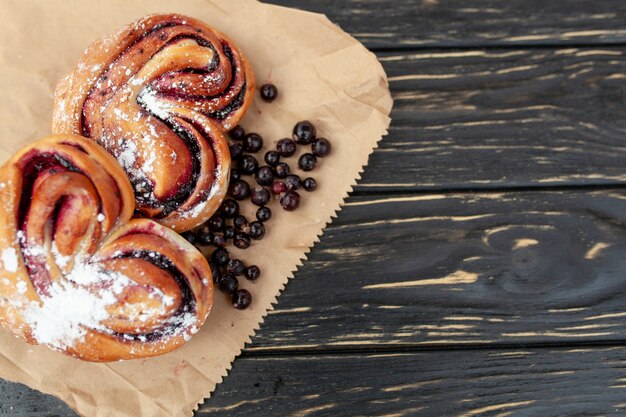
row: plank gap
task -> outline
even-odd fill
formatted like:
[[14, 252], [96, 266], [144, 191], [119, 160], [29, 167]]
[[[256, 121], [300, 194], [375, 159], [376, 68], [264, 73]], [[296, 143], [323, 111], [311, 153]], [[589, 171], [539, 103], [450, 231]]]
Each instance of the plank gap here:
[[366, 197], [370, 197], [394, 195], [412, 195], [449, 194], [468, 194], [475, 193], [484, 194], [508, 192], [524, 192], [583, 191], [592, 191], [621, 190], [626, 189], [626, 183], [620, 182], [608, 182], [606, 183], [566, 184], [550, 185], [541, 185], [537, 184], [521, 185], [504, 185], [500, 184], [466, 187], [467, 186], [414, 189], [375, 189], [359, 188], [352, 192], [351, 196], [358, 197], [362, 196]]
[[587, 48], [610, 47], [626, 47], [626, 42], [622, 41], [609, 41], [600, 43], [594, 42], [557, 42], [533, 43], [525, 43], [505, 42], [497, 44], [486, 43], [466, 44], [456, 44], [458, 43], [442, 44], [408, 45], [388, 46], [374, 46], [367, 49], [378, 54], [397, 53], [446, 52], [458, 52], [479, 50], [482, 51], [498, 51], [521, 50], [541, 50], [562, 49], [575, 48], [580, 49]]
[[281, 357], [294, 356], [303, 357], [329, 355], [327, 356], [365, 354], [394, 354], [428, 352], [453, 351], [498, 350], [507, 351], [523, 349], [539, 350], [544, 349], [558, 349], [565, 348], [569, 349], [586, 348], [603, 348], [626, 347], [626, 340], [589, 340], [575, 341], [570, 340], [561, 342], [557, 341], [518, 343], [472, 343], [456, 345], [441, 344], [423, 345], [402, 345], [386, 346], [382, 345], [376, 346], [367, 345], [359, 346], [329, 348], [325, 347], [319, 348], [273, 349], [260, 348], [258, 349], [244, 350], [241, 355], [242, 358], [271, 357]]

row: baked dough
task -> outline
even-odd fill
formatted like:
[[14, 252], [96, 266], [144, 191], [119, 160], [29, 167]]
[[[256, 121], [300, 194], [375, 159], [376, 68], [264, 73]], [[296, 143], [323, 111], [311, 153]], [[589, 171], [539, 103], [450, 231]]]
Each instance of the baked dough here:
[[142, 215], [181, 232], [191, 229], [205, 222], [219, 207], [227, 191], [230, 168], [230, 155], [224, 133], [236, 125], [246, 112], [254, 95], [254, 77], [251, 67], [237, 46], [225, 36], [196, 19], [178, 15], [168, 14], [145, 17], [97, 41], [89, 47], [73, 70], [60, 83], [56, 89], [52, 124], [53, 132], [80, 135], [93, 139], [115, 157], [125, 170], [134, 188], [137, 211]]
[[57, 135], [46, 138], [24, 148], [0, 168], [0, 324], [14, 334], [33, 344], [41, 344], [81, 359], [91, 361], [109, 361], [157, 356], [180, 347], [203, 325], [212, 306], [213, 285], [210, 267], [202, 254], [174, 231], [148, 219], [131, 219], [135, 206], [132, 187], [117, 161], [96, 143], [78, 136]]

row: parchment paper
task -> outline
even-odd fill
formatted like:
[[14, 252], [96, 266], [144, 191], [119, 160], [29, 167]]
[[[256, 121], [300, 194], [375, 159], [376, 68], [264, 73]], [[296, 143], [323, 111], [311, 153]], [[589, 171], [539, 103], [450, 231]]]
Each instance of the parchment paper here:
[[143, 15], [160, 12], [179, 12], [198, 18], [226, 33], [238, 43], [253, 65], [259, 85], [271, 80], [279, 87], [280, 98], [269, 105], [258, 98], [242, 123], [247, 129], [259, 132], [269, 145], [290, 134], [292, 126], [299, 120], [308, 119], [316, 124], [321, 135], [328, 137], [333, 145], [333, 152], [313, 173], [320, 185], [316, 193], [303, 195], [302, 208], [290, 214], [273, 205], [275, 215], [269, 224], [267, 237], [247, 251], [243, 258], [260, 266], [264, 272], [257, 283], [241, 282], [255, 295], [253, 306], [243, 313], [232, 308], [225, 297], [216, 292], [216, 304], [206, 326], [183, 349], [159, 358], [111, 364], [91, 364], [78, 361], [41, 347], [33, 347], [0, 332], [0, 377], [26, 384], [35, 389], [58, 396], [81, 414], [87, 416], [189, 416], [225, 376], [235, 358], [253, 335], [286, 283], [341, 205], [389, 124], [388, 116], [392, 104], [385, 73], [373, 54], [322, 16], [264, 4], [251, 0], [106, 0], [0, 0], [0, 40], [0, 92], [0, 160], [3, 161], [25, 144], [49, 134], [53, 90], [57, 82], [74, 64], [84, 49], [97, 38]]

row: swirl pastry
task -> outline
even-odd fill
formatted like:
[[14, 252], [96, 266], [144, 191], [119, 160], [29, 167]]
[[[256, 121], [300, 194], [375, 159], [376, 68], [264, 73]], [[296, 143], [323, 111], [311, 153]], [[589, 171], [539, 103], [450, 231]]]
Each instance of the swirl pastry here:
[[203, 325], [212, 305], [213, 287], [210, 267], [202, 255], [174, 231], [148, 219], [131, 219], [135, 204], [130, 183], [114, 158], [92, 141], [72, 135], [59, 135], [46, 138], [20, 151], [0, 169], [0, 323], [14, 334], [33, 344], [42, 344], [87, 361], [108, 361], [156, 356], [180, 347]]
[[235, 126], [249, 107], [254, 94], [254, 77], [250, 66], [236, 45], [223, 35], [198, 20], [178, 15], [153, 15], [141, 19], [94, 43], [86, 51], [73, 71], [61, 81], [56, 90], [52, 126], [55, 133], [78, 134], [95, 140], [118, 160], [126, 172], [134, 188], [138, 212], [180, 232], [193, 228], [204, 222], [217, 210], [227, 191], [230, 168], [230, 154], [222, 132]]

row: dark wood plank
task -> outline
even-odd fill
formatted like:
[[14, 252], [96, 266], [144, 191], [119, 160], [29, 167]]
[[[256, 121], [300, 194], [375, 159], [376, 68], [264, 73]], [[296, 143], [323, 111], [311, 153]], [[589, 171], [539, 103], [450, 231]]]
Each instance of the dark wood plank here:
[[553, 1], [531, 0], [465, 0], [461, 3], [453, 0], [299, 0], [270, 0], [266, 2], [327, 14], [331, 20], [372, 48], [443, 47], [451, 47], [493, 45], [534, 45], [585, 43], [602, 44], [626, 41], [626, 34], [623, 23], [626, 16], [626, 3], [609, 0], [561, 0]]
[[624, 89], [626, 78], [626, 48], [574, 49], [521, 50], [485, 50], [404, 54], [381, 54], [381, 59], [390, 77], [395, 101], [391, 134], [382, 141], [379, 151], [375, 152], [359, 186], [360, 191], [419, 190], [576, 184], [625, 183], [626, 147], [626, 111]]
[[26, 386], [21, 384], [11, 383], [0, 379], [0, 415], [12, 417], [77, 417], [78, 415], [74, 412], [61, 401], [51, 396], [32, 390]]
[[[309, 260], [286, 289], [275, 312], [271, 314], [248, 350], [248, 355], [259, 355], [276, 351], [285, 352], [390, 348], [399, 350], [427, 346], [436, 347], [484, 344], [515, 345], [522, 349], [529, 343], [571, 343], [601, 341], [624, 342], [626, 309], [625, 251], [626, 233], [626, 192], [622, 190], [562, 191], [404, 196], [398, 195], [351, 198], [346, 208], [313, 251]], [[376, 375], [396, 374], [385, 361], [327, 366], [341, 373], [350, 368], [366, 369]], [[254, 400], [246, 390], [232, 388], [246, 385], [236, 378], [223, 392], [233, 392], [230, 404]], [[440, 357], [441, 366], [453, 375], [456, 369], [467, 369], [445, 357]], [[265, 376], [268, 369], [255, 365], [244, 372], [250, 383], [250, 375]], [[323, 381], [328, 369], [319, 375], [312, 364], [306, 374]], [[3, 406], [28, 407], [33, 400], [5, 402]], [[324, 397], [310, 398], [310, 408], [326, 404]], [[294, 355], [288, 369], [302, 365], [303, 358]], [[498, 386], [491, 385], [478, 394], [486, 396]], [[412, 407], [411, 396], [397, 407]], [[488, 367], [476, 371], [489, 376], [494, 370]], [[622, 372], [620, 363], [608, 361], [616, 368], [610, 372]], [[309, 380], [296, 373], [293, 377], [309, 384]], [[555, 363], [554, 368], [561, 369], [570, 362]], [[412, 368], [412, 373], [423, 370], [420, 364]], [[336, 373], [325, 380], [332, 386]], [[492, 405], [481, 401], [476, 408]], [[245, 409], [232, 415], [248, 415]], [[616, 391], [609, 390], [602, 402]], [[388, 384], [387, 379], [380, 379], [379, 384]], [[7, 389], [8, 398], [16, 393]], [[208, 407], [219, 407], [212, 400]], [[342, 402], [345, 396], [331, 401]]]
[[[539, 349], [438, 351], [396, 354], [374, 354], [249, 357], [237, 360], [230, 375], [217, 389], [213, 397], [202, 406], [196, 416], [303, 416], [414, 416], [499, 417], [604, 416], [622, 416], [626, 411], [626, 385], [624, 377], [626, 358], [626, 348], [606, 348], [602, 349]], [[74, 413], [51, 397], [31, 391], [20, 385], [0, 382], [0, 413], [13, 417], [77, 417]]]
[[625, 347], [613, 349], [503, 350], [430, 352], [397, 354], [248, 358], [236, 362], [233, 371], [208, 403], [202, 407], [198, 416], [344, 416], [503, 417], [602, 416], [623, 416], [626, 411]]
[[352, 198], [337, 220], [326, 232], [295, 279], [288, 284], [275, 311], [270, 314], [248, 351], [373, 349], [383, 347], [446, 346], [498, 344], [513, 345], [602, 341], [626, 341], [626, 194], [623, 190], [569, 191], [407, 196], [398, 195]]

